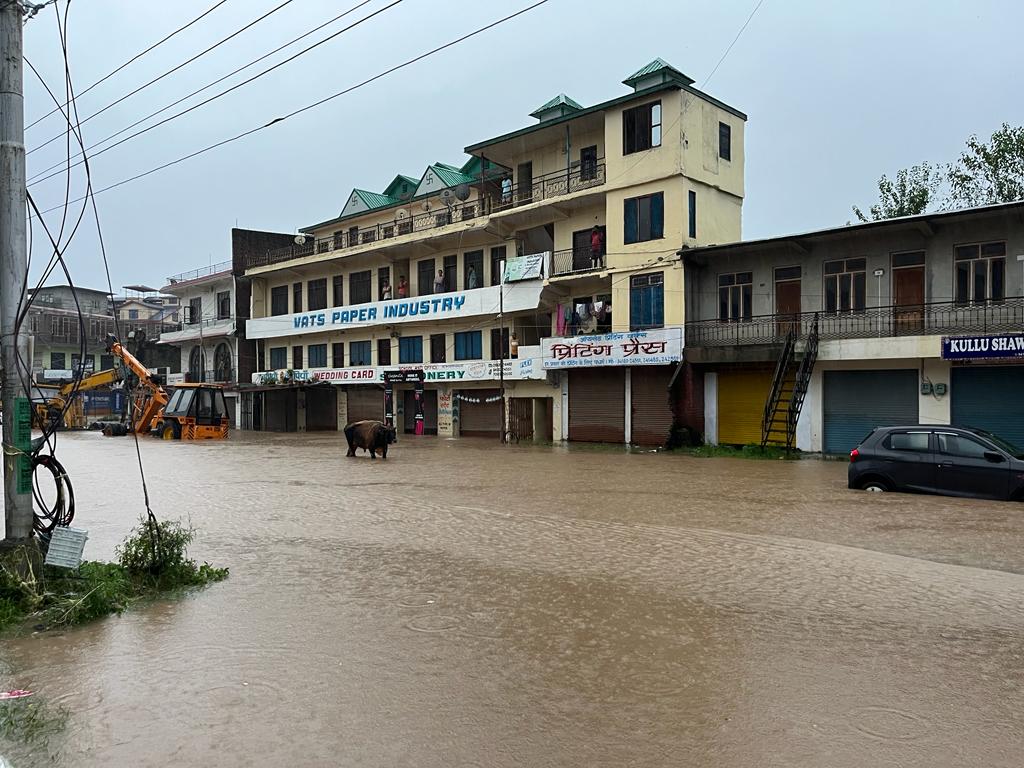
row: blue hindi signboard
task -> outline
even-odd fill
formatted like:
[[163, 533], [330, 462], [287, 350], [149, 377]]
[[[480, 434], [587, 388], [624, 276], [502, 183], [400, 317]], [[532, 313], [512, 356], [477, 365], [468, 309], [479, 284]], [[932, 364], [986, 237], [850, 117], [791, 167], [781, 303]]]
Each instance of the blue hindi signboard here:
[[988, 359], [999, 358], [1019, 358], [1024, 357], [1024, 333], [1008, 333], [993, 335], [942, 337], [942, 358], [949, 360]]

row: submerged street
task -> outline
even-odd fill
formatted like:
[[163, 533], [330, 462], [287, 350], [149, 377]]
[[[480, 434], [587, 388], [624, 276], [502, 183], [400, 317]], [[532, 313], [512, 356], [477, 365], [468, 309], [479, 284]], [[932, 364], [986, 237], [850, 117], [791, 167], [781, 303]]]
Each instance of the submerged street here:
[[[49, 744], [59, 766], [383, 766], [1017, 766], [1024, 743], [1021, 690], [1024, 679], [1024, 506], [1013, 504], [847, 491], [845, 462], [711, 459], [599, 449], [500, 446], [489, 440], [400, 437], [386, 461], [346, 457], [341, 434], [272, 435], [234, 432], [227, 443], [141, 442], [153, 508], [159, 517], [190, 518], [198, 533], [193, 555], [232, 570], [228, 580], [180, 600], [135, 606], [123, 615], [67, 632], [4, 639], [0, 655], [0, 684], [31, 689], [71, 712], [66, 730]], [[89, 529], [88, 559], [108, 559], [144, 509], [132, 439], [81, 433], [60, 436], [60, 454], [76, 487], [78, 511], [74, 526]], [[15, 767], [51, 764], [50, 754], [4, 743], [0, 751]]]

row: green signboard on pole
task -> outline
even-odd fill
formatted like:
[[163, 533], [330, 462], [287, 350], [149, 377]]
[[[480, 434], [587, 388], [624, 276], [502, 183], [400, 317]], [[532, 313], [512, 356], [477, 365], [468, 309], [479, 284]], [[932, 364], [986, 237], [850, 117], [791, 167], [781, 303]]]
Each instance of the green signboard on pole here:
[[16, 398], [14, 405], [14, 448], [19, 452], [17, 458], [17, 494], [32, 494], [32, 482], [33, 476], [30, 451], [31, 447], [31, 402], [26, 398]]

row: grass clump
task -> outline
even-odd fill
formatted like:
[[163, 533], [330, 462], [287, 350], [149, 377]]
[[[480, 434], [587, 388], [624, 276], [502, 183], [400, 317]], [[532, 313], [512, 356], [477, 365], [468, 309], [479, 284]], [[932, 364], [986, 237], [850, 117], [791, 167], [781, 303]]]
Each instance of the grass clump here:
[[0, 630], [29, 623], [39, 629], [72, 626], [122, 612], [135, 600], [160, 597], [187, 588], [203, 586], [227, 578], [228, 570], [214, 567], [206, 563], [198, 564], [188, 556], [188, 546], [194, 541], [195, 529], [178, 521], [150, 522], [144, 518], [117, 549], [117, 563], [84, 562], [74, 571], [38, 565], [26, 551], [13, 551], [0, 558]]

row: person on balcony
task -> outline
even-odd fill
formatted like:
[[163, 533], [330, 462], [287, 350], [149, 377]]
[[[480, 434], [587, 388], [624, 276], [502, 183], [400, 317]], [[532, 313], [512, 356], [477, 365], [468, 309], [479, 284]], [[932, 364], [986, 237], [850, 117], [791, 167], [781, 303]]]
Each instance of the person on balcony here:
[[408, 297], [408, 285], [406, 281], [406, 277], [404, 275], [400, 276], [399, 284], [397, 289], [398, 293], [398, 298], [403, 299]]
[[592, 230], [590, 235], [592, 268], [596, 269], [603, 266], [604, 246], [605, 239], [603, 230], [599, 226], [595, 225]]
[[440, 293], [445, 291], [445, 278], [443, 270], [439, 270], [437, 276], [434, 281], [433, 286], [433, 293]]
[[511, 202], [512, 194], [512, 181], [511, 176], [505, 176], [501, 182], [501, 196], [502, 204], [507, 204]]
[[477, 286], [477, 277], [475, 269], [472, 265], [469, 268], [467, 273], [466, 286], [467, 289], [475, 289]]
[[392, 300], [392, 289], [389, 281], [385, 281], [382, 287], [381, 294], [381, 300], [383, 301]]

